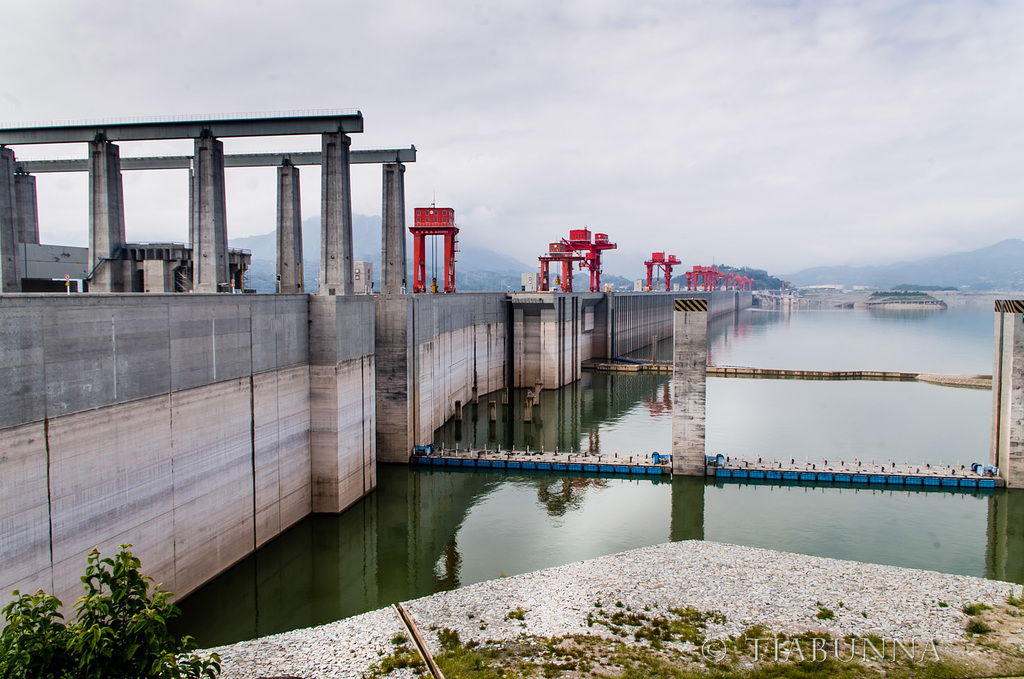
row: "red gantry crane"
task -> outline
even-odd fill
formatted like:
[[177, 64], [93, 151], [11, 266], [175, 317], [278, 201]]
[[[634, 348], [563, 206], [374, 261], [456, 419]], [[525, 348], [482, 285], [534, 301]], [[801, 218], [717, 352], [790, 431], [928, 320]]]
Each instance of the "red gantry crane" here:
[[674, 255], [667, 255], [663, 252], [654, 252], [649, 260], [645, 262], [647, 275], [646, 280], [646, 290], [653, 290], [653, 271], [655, 266], [664, 272], [665, 287], [665, 291], [670, 291], [672, 268], [682, 262]]
[[569, 240], [562, 239], [562, 243], [582, 257], [581, 268], [586, 267], [590, 272], [590, 292], [600, 292], [601, 260], [603, 250], [617, 249], [617, 244], [609, 242], [607, 234], [595, 233], [592, 240], [589, 228], [570, 230]]
[[572, 280], [573, 264], [579, 261], [581, 269], [585, 267], [590, 270], [590, 292], [600, 291], [601, 257], [603, 251], [617, 248], [617, 244], [609, 242], [607, 235], [602, 233], [591, 234], [588, 228], [570, 230], [568, 239], [562, 239], [558, 242], [549, 244], [549, 252], [539, 257], [541, 273], [540, 291], [549, 291], [548, 278], [549, 266], [552, 261], [560, 261], [562, 265], [561, 287], [563, 292], [572, 292]]
[[[456, 237], [460, 230], [455, 226], [454, 208], [439, 208], [432, 204], [430, 207], [414, 208], [414, 226], [410, 227], [413, 238], [414, 284], [413, 293], [426, 292], [425, 275], [425, 236], [443, 236], [444, 277], [443, 292], [453, 294], [456, 290], [455, 280]], [[432, 280], [431, 292], [438, 292], [436, 272]]]
[[560, 284], [562, 292], [572, 292], [573, 265], [577, 262], [582, 261], [582, 257], [571, 251], [562, 241], [550, 243], [548, 253], [539, 256], [541, 276], [540, 285], [540, 291], [549, 291], [549, 266], [551, 262], [562, 262], [562, 273], [560, 278], [556, 280], [556, 284]]

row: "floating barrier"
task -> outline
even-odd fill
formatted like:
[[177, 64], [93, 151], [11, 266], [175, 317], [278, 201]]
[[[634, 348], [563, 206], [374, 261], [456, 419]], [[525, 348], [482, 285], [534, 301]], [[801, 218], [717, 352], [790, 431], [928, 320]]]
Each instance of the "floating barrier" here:
[[[621, 476], [637, 476], [650, 477], [671, 476], [670, 455], [656, 454], [656, 464], [649, 464], [644, 458], [636, 459], [587, 462], [566, 460], [565, 454], [560, 455], [564, 461], [558, 461], [559, 453], [553, 453], [450, 450], [435, 449], [431, 446], [415, 447], [412, 462], [416, 467], [474, 468], [490, 470], [511, 470], [529, 473], [605, 474]], [[569, 459], [586, 456], [573, 454]]]
[[857, 486], [917, 489], [963, 490], [970, 491], [1003, 487], [1005, 483], [1000, 477], [981, 476], [937, 475], [922, 475], [899, 473], [852, 473], [829, 471], [803, 471], [779, 469], [755, 469], [713, 466], [708, 468], [708, 475], [720, 480], [789, 483], [793, 483], [835, 486], [852, 485]]
[[[850, 471], [839, 471], [834, 468], [822, 469], [784, 469], [783, 464], [773, 461], [769, 464], [727, 458], [722, 454], [705, 456], [707, 476], [730, 481], [762, 483], [766, 482], [840, 486], [846, 485], [929, 490], [963, 490], [968, 492], [1005, 487], [1005, 481], [996, 475], [998, 468], [978, 463], [970, 465], [970, 471], [963, 467], [895, 465], [873, 465], [861, 471], [863, 463], [849, 464]], [[644, 459], [579, 461], [571, 461], [573, 457], [588, 457], [574, 454], [558, 461], [559, 453], [502, 452], [498, 451], [439, 450], [429, 446], [416, 447], [412, 462], [416, 467], [505, 470], [533, 473], [602, 474], [620, 476], [671, 476], [671, 455], [652, 453], [653, 465]]]

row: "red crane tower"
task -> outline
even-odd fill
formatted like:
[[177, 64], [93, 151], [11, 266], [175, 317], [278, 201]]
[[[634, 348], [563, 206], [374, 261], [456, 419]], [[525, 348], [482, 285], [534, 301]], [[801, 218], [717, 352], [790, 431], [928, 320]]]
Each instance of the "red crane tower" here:
[[647, 272], [646, 287], [647, 290], [653, 290], [653, 270], [656, 266], [664, 272], [665, 286], [665, 292], [670, 290], [672, 267], [682, 263], [675, 255], [667, 255], [663, 252], [653, 252], [650, 260], [645, 262]]
[[[444, 240], [444, 279], [443, 292], [454, 293], [456, 289], [455, 281], [456, 237], [460, 230], [455, 226], [454, 208], [439, 208], [433, 205], [428, 207], [414, 209], [414, 226], [409, 228], [413, 236], [414, 293], [426, 292], [425, 275], [425, 236], [442, 236]], [[437, 279], [434, 275], [431, 292], [437, 292]]]
[[695, 265], [691, 271], [686, 272], [687, 286], [687, 290], [702, 290], [707, 291], [717, 289], [719, 283], [724, 280], [728, 283], [727, 275], [722, 272], [715, 267], [707, 267], [699, 265]]
[[549, 251], [544, 255], [539, 256], [541, 274], [540, 291], [549, 291], [549, 266], [552, 261], [562, 262], [562, 272], [560, 281], [562, 292], [572, 292], [573, 265], [577, 262], [582, 261], [583, 257], [575, 253], [562, 242], [549, 243]]
[[617, 244], [609, 242], [607, 234], [599, 233], [593, 234], [593, 240], [591, 240], [591, 232], [587, 228], [570, 230], [569, 239], [562, 239], [562, 243], [582, 258], [581, 268], [586, 265], [590, 272], [590, 292], [600, 291], [601, 260], [601, 253], [606, 250], [617, 249]]

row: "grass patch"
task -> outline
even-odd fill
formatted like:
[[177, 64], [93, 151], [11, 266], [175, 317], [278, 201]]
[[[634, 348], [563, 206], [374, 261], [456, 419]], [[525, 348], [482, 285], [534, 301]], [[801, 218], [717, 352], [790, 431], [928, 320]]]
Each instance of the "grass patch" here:
[[980, 635], [987, 634], [993, 631], [992, 627], [982, 620], [978, 618], [972, 618], [968, 623], [966, 627], [966, 631], [971, 634], [975, 634]]
[[977, 603], [966, 604], [962, 607], [962, 611], [969, 616], [974, 616], [983, 611], [987, 610], [991, 610], [991, 607], [981, 602], [975, 602]]
[[525, 616], [527, 611], [521, 607], [517, 607], [509, 611], [506, 616], [506, 620], [525, 620]]

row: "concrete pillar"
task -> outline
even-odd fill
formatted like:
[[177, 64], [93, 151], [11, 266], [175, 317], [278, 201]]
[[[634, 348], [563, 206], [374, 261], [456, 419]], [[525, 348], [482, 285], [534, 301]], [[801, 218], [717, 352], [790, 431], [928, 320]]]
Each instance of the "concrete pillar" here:
[[381, 293], [392, 294], [406, 292], [407, 286], [404, 174], [405, 168], [402, 163], [388, 163], [383, 165], [383, 185], [381, 275]]
[[335, 297], [314, 296], [309, 299], [310, 319], [310, 434], [312, 493], [312, 511], [316, 513], [340, 513], [376, 487], [376, 437], [378, 433], [376, 408], [374, 325], [375, 306], [372, 297], [341, 299]]
[[14, 175], [15, 197], [16, 202], [15, 213], [17, 224], [17, 240], [21, 243], [39, 244], [38, 210], [37, 205], [36, 179], [32, 174], [20, 173]]
[[322, 153], [321, 186], [322, 190], [321, 213], [321, 255], [319, 281], [319, 295], [354, 295], [352, 217], [349, 155], [351, 139], [341, 132], [322, 134]]
[[415, 439], [418, 428], [418, 383], [415, 377], [413, 341], [413, 308], [415, 301], [412, 295], [381, 295], [374, 299], [375, 307], [376, 409], [377, 420], [376, 433], [376, 455], [380, 462], [408, 464], [413, 447], [419, 443]]
[[222, 142], [206, 133], [195, 140], [192, 174], [190, 235], [193, 264], [193, 292], [211, 292], [228, 291], [230, 287], [230, 273], [227, 239], [223, 146]]
[[21, 292], [21, 287], [18, 273], [17, 250], [17, 222], [15, 214], [16, 201], [14, 179], [14, 154], [11, 149], [0, 146], [0, 293]]
[[286, 161], [278, 169], [278, 181], [277, 204], [278, 208], [277, 231], [277, 293], [301, 293], [303, 289], [302, 275], [303, 267], [303, 251], [302, 246], [299, 168]]
[[708, 316], [706, 299], [679, 299], [674, 302], [674, 333], [672, 403], [672, 439], [673, 473], [678, 475], [703, 476], [705, 472], [705, 424], [706, 378], [708, 343]]
[[126, 242], [123, 199], [123, 189], [120, 165], [119, 147], [100, 137], [89, 143], [89, 190], [90, 202], [89, 211], [90, 223], [89, 260], [92, 277], [89, 284], [92, 292], [124, 292], [131, 289], [124, 262], [120, 258], [122, 249]]
[[174, 268], [178, 262], [159, 260], [147, 260], [142, 262], [143, 278], [143, 291], [149, 293], [162, 293], [175, 291], [174, 279]]
[[1024, 300], [996, 300], [995, 305], [995, 352], [993, 374], [993, 416], [990, 463], [999, 466], [999, 472], [1009, 488], [1024, 488]]

